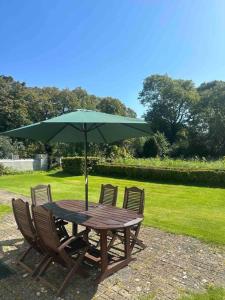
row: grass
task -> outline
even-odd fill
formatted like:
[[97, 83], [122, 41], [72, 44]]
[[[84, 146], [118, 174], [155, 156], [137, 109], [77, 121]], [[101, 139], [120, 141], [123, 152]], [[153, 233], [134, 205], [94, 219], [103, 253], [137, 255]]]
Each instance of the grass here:
[[[225, 291], [223, 288], [215, 287], [208, 287], [206, 291], [207, 292], [197, 293], [190, 293], [187, 295], [182, 297], [178, 299], [180, 300], [224, 300], [225, 298]], [[154, 300], [154, 295], [150, 294], [149, 295], [143, 296], [138, 299], [140, 300]]]
[[0, 218], [5, 214], [11, 212], [11, 207], [7, 205], [0, 204]]
[[136, 166], [152, 167], [163, 168], [176, 168], [181, 169], [202, 170], [225, 170], [225, 161], [224, 159], [212, 161], [209, 161], [197, 159], [188, 160], [174, 159], [166, 158], [162, 159], [158, 158], [139, 159], [131, 158], [126, 158], [124, 159], [120, 158], [115, 160], [114, 160], [113, 164], [114, 163]]
[[196, 294], [194, 293], [190, 293], [189, 295], [181, 297], [181, 299], [179, 300], [224, 300], [225, 298], [225, 290], [222, 288], [209, 287], [205, 293], [200, 293]]
[[[145, 217], [144, 224], [147, 226], [153, 226], [173, 233], [189, 235], [200, 239], [207, 242], [218, 244], [225, 244], [225, 189], [188, 186], [154, 183], [143, 182], [132, 180], [110, 178], [95, 176], [89, 176], [89, 200], [97, 202], [98, 200], [101, 183], [109, 183], [119, 186], [118, 206], [122, 205], [123, 194], [125, 186], [137, 186], [145, 189], [146, 196], [145, 209]], [[57, 200], [62, 199], [84, 199], [84, 180], [83, 176], [66, 176], [61, 173], [51, 172], [35, 172], [27, 174], [9, 175], [0, 177], [0, 188], [28, 196], [30, 192], [30, 187], [41, 183], [45, 184], [50, 183], [52, 187], [53, 199]]]

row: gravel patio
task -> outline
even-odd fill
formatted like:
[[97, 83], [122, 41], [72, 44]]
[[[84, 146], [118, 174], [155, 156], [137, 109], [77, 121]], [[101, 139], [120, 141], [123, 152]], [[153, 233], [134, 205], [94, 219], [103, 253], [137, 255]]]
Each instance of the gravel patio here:
[[[147, 295], [151, 299], [179, 299], [180, 295], [191, 290], [196, 292], [203, 291], [207, 285], [213, 285], [225, 288], [225, 247], [219, 247], [207, 244], [193, 238], [164, 232], [157, 229], [148, 227], [142, 229], [141, 236], [145, 241], [147, 248], [140, 252], [134, 254], [135, 260], [127, 267], [121, 270], [105, 280], [101, 284], [95, 285], [94, 280], [98, 271], [96, 267], [85, 265], [84, 267], [89, 274], [88, 278], [76, 276], [64, 293], [63, 299], [146, 299]], [[16, 227], [12, 214], [6, 214], [0, 221], [1, 228], [0, 233], [0, 299], [57, 299], [54, 295], [54, 291], [31, 279], [29, 275], [22, 269], [15, 264], [16, 258], [25, 247], [22, 237]], [[10, 204], [11, 198], [19, 196], [6, 191], [0, 190], [0, 204]], [[56, 270], [57, 266], [54, 266], [48, 276], [52, 282], [58, 283], [63, 269]], [[34, 254], [31, 258], [30, 263], [34, 265], [38, 257]]]

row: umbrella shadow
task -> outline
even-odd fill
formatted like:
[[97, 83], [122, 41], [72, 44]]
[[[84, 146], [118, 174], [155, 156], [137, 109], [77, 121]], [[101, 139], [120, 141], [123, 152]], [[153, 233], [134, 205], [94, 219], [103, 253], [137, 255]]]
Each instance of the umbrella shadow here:
[[74, 176], [75, 175], [66, 172], [62, 170], [60, 170], [55, 172], [47, 175], [50, 177], [52, 177], [61, 178]]
[[117, 179], [133, 181], [135, 184], [138, 180], [138, 182], [148, 183], [152, 183], [168, 185], [188, 186], [204, 187], [211, 188], [215, 189], [213, 188], [225, 189], [225, 187], [221, 185], [215, 184], [211, 184], [210, 186], [203, 182], [201, 183], [182, 182], [178, 182], [175, 180], [166, 179], [162, 180], [158, 179], [151, 179], [138, 178], [134, 178], [131, 176], [123, 176], [114, 174], [112, 175], [96, 174], [96, 173], [91, 175], [100, 177], [109, 178], [113, 178]]
[[64, 220], [67, 221], [80, 225], [81, 225], [85, 222], [91, 217], [85, 214], [77, 212], [74, 212], [70, 210], [61, 207], [56, 203], [58, 202], [54, 202], [50, 203], [47, 203], [43, 205], [44, 207], [48, 209], [52, 212], [54, 216]]

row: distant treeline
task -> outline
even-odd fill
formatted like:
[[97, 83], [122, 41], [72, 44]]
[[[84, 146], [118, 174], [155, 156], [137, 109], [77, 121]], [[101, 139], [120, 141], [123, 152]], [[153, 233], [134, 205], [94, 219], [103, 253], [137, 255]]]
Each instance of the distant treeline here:
[[[113, 158], [134, 156], [139, 157], [163, 157], [167, 156], [174, 157], [196, 157], [216, 158], [225, 156], [225, 81], [214, 81], [202, 84], [197, 88], [191, 80], [173, 79], [166, 75], [151, 75], [144, 80], [143, 87], [139, 94], [139, 101], [145, 108], [144, 118], [151, 123], [152, 137], [129, 140], [112, 146], [108, 145], [101, 147], [93, 144], [89, 149], [92, 155], [101, 155]], [[54, 87], [27, 87], [25, 83], [14, 80], [11, 76], [0, 76], [0, 131], [4, 131], [50, 118], [80, 108], [96, 110], [108, 113], [126, 116], [135, 117], [136, 113], [117, 99], [110, 97], [99, 97], [90, 94], [80, 87], [72, 89], [61, 89]], [[66, 145], [59, 144], [54, 147], [28, 141], [17, 141], [0, 137], [0, 157], [5, 157], [10, 153], [19, 154], [25, 157], [31, 156], [35, 153], [46, 151], [50, 154], [63, 155], [82, 155], [82, 146]]]
[[[96, 110], [107, 113], [132, 117], [136, 117], [136, 113], [131, 109], [127, 107], [118, 99], [110, 97], [98, 97], [94, 95], [88, 94], [88, 92], [80, 87], [72, 89], [61, 89], [54, 87], [27, 87], [25, 83], [14, 80], [11, 76], [0, 76], [0, 132], [1, 132], [37, 122], [79, 109], [85, 109]], [[2, 137], [0, 137], [0, 157], [7, 157], [10, 153], [19, 154], [24, 157], [31, 156], [37, 152], [41, 153], [47, 151], [49, 154], [53, 152], [59, 155], [75, 154], [81, 152], [81, 146], [65, 145], [57, 145], [53, 147], [39, 143], [33, 143], [30, 141], [17, 141]]]

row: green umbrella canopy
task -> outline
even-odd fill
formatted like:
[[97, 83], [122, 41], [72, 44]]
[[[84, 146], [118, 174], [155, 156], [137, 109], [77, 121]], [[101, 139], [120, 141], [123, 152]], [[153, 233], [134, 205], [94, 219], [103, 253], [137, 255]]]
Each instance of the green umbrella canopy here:
[[64, 114], [60, 116], [37, 123], [8, 131], [0, 134], [13, 137], [24, 138], [28, 138], [46, 143], [59, 142], [71, 143], [85, 142], [84, 130], [87, 132], [87, 142], [104, 143], [110, 143], [129, 138], [145, 136], [150, 135], [150, 125], [141, 119], [132, 118], [98, 112], [87, 110], [76, 110], [76, 111]]
[[84, 142], [85, 162], [85, 198], [86, 210], [88, 210], [88, 184], [87, 161], [87, 142], [104, 143], [110, 143], [129, 138], [145, 136], [150, 135], [150, 125], [141, 119], [131, 118], [87, 110], [76, 110], [76, 111], [64, 114], [60, 116], [27, 126], [1, 133], [3, 135], [20, 138], [29, 138], [35, 140], [41, 141], [46, 144], [56, 142], [73, 143]]

